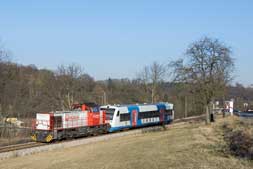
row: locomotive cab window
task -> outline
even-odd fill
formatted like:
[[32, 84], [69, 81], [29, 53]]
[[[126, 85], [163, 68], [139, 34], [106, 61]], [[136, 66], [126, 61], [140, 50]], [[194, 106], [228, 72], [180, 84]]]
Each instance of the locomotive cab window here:
[[115, 111], [115, 109], [111, 109], [110, 108], [106, 109], [100, 109], [104, 111], [105, 111], [106, 115], [106, 119], [109, 120], [113, 120], [113, 116]]

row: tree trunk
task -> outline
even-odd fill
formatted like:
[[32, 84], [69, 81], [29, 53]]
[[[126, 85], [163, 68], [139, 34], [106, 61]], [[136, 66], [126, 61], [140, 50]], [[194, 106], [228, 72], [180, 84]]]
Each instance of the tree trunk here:
[[67, 102], [69, 111], [70, 110], [71, 104], [70, 95], [69, 91], [67, 95]]
[[187, 96], [185, 96], [185, 119], [188, 115], [188, 107]]
[[155, 95], [155, 89], [153, 87], [152, 89], [151, 93], [152, 91], [151, 96], [151, 102], [154, 103], [155, 101], [154, 97]]
[[206, 105], [206, 124], [209, 124], [210, 122], [210, 118], [209, 105]]

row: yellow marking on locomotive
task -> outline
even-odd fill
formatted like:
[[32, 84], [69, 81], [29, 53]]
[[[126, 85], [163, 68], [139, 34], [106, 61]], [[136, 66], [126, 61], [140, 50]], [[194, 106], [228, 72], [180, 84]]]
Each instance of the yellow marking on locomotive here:
[[51, 142], [53, 138], [53, 137], [50, 133], [46, 138], [46, 142]]
[[33, 134], [31, 137], [32, 140], [37, 141], [36, 134]]

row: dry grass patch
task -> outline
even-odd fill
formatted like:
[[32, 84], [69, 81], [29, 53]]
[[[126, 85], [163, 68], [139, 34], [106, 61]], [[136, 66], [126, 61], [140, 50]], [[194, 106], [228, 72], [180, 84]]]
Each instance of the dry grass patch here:
[[225, 169], [229, 168], [234, 169], [248, 169], [253, 167], [252, 163], [244, 160], [240, 160], [230, 156], [223, 156], [214, 149], [217, 142], [217, 136], [216, 127], [212, 126], [205, 126], [204, 123], [193, 124], [185, 123], [180, 123], [182, 124], [169, 127], [169, 129], [162, 131], [149, 132], [132, 136], [126, 136], [106, 141], [66, 149], [53, 152], [46, 152], [29, 156], [1, 161], [0, 168], [4, 168], [8, 169], [12, 168], [17, 169], [27, 168], [46, 169], [65, 169], [78, 168], [89, 169], [93, 168], [104, 169], [112, 169], [116, 168], [123, 169], [150, 169], [164, 169], [173, 168], [186, 169], [184, 168], [193, 169], [210, 168]]

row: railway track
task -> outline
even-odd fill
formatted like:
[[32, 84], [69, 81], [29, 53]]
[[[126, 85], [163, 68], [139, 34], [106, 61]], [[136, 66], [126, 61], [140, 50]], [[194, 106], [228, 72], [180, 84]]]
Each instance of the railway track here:
[[45, 143], [29, 142], [28, 143], [18, 144], [12, 145], [1, 147], [0, 148], [0, 153], [8, 152], [18, 150], [30, 148], [35, 147], [46, 145]]
[[[46, 143], [31, 142], [27, 142], [29, 143], [25, 143], [12, 145], [1, 147], [0, 148], [0, 153], [10, 152], [13, 151], [25, 149], [36, 147], [47, 145], [50, 145]], [[173, 120], [175, 121], [171, 124], [173, 125], [174, 123], [187, 122], [191, 121], [194, 122], [204, 119], [202, 118], [206, 116], [204, 115], [200, 115], [202, 116], [196, 116], [185, 118]], [[67, 140], [59, 142], [51, 143], [52, 144], [57, 144], [65, 142], [70, 142], [74, 140], [74, 139], [72, 140]], [[138, 129], [133, 129], [136, 130], [142, 130], [142, 128], [136, 128]], [[93, 136], [90, 138], [94, 137], [94, 138], [98, 136]], [[112, 133], [108, 135], [114, 134], [115, 133]], [[169, 125], [171, 125], [170, 123]]]

